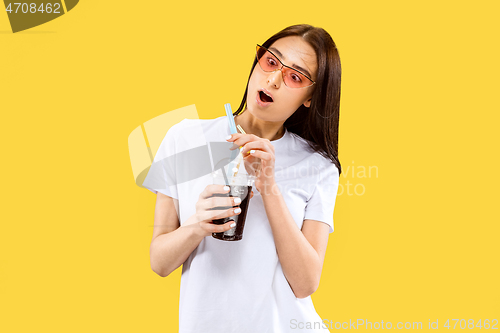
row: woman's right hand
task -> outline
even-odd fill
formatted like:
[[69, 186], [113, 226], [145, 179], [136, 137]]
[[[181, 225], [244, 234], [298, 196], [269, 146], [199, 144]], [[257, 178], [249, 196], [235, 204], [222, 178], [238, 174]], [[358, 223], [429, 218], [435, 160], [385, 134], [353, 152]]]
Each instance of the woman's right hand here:
[[[239, 206], [241, 202], [240, 198], [235, 197], [223, 196], [218, 197], [213, 195], [221, 195], [229, 193], [229, 187], [222, 185], [208, 185], [200, 195], [197, 203], [196, 204], [196, 212], [190, 219], [192, 220], [185, 224], [193, 224], [199, 227], [199, 233], [204, 237], [211, 235], [213, 233], [225, 232], [235, 226], [233, 219], [224, 224], [218, 225], [214, 224], [212, 221], [216, 219], [220, 219], [237, 215], [241, 213]], [[231, 207], [227, 209], [221, 209], [221, 207]], [[218, 208], [220, 209], [212, 210], [214, 208]], [[252, 191], [251, 198], [253, 195]]]

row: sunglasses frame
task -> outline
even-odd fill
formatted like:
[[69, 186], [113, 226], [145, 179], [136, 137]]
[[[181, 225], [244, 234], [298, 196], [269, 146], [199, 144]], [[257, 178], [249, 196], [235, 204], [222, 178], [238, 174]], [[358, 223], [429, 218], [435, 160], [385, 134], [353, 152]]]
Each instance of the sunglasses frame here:
[[[279, 70], [282, 74], [282, 78], [283, 82], [288, 88], [295, 89], [300, 89], [309, 87], [315, 84], [316, 82], [311, 79], [310, 77], [298, 70], [292, 67], [286, 65], [272, 52], [265, 47], [261, 46], [262, 45], [257, 44], [256, 53], [256, 60], [259, 66], [264, 72], [268, 73], [272, 73]], [[285, 82], [285, 77], [283, 71], [282, 72], [283, 67], [290, 69], [299, 73], [305, 77], [311, 82], [313, 82], [311, 84], [303, 87], [289, 87]], [[259, 48], [261, 48], [268, 52], [277, 59], [282, 66], [282, 67], [273, 71], [268, 71], [264, 70], [260, 64], [259, 60], [258, 55]]]

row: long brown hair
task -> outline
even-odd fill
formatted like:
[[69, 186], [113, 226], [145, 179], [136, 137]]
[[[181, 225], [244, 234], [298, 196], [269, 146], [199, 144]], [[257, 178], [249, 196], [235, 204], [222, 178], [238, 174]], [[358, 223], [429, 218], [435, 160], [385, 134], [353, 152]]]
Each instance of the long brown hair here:
[[[336, 46], [332, 38], [324, 29], [304, 24], [288, 27], [269, 38], [262, 46], [268, 48], [279, 39], [290, 36], [299, 36], [309, 43], [316, 53], [318, 66], [318, 74], [309, 109], [302, 104], [285, 122], [284, 126], [288, 131], [306, 139], [312, 150], [331, 160], [341, 173], [341, 166], [338, 157], [338, 136], [341, 81], [341, 67], [339, 54]], [[248, 88], [248, 83], [241, 104], [233, 115], [237, 115], [245, 111]], [[250, 72], [249, 79], [257, 63], [255, 58]]]

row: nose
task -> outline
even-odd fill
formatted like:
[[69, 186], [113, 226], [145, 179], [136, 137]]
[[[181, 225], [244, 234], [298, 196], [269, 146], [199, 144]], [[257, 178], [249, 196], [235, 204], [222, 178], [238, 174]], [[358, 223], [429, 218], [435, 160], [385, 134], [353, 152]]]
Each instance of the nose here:
[[279, 88], [281, 84], [282, 80], [282, 74], [283, 76], [281, 69], [277, 69], [269, 74], [268, 77], [267, 81], [268, 85], [274, 86], [274, 88]]

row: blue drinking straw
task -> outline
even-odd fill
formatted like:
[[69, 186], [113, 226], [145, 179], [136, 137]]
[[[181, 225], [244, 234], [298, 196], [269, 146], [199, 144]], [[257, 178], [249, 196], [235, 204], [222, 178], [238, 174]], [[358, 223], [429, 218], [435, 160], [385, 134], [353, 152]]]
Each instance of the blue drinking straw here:
[[[224, 105], [229, 124], [230, 133], [233, 134], [237, 133], [236, 125], [235, 124], [233, 115], [230, 103], [227, 103]], [[230, 161], [232, 161], [237, 157], [238, 153], [236, 149], [232, 151], [231, 150], [231, 154]], [[232, 173], [231, 166], [232, 162], [228, 165], [227, 178], [231, 177]]]
[[230, 103], [226, 103], [224, 106], [229, 123], [230, 133], [233, 134], [237, 133], [236, 125], [235, 124], [233, 115]]

